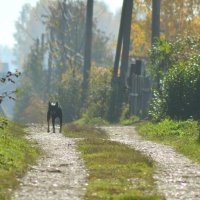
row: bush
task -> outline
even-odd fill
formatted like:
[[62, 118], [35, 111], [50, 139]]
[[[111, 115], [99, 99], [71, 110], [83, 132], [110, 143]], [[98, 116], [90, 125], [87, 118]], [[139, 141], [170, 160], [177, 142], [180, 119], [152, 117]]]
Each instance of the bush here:
[[17, 98], [14, 110], [14, 120], [23, 123], [42, 123], [46, 120], [47, 104], [38, 94], [34, 93], [33, 92], [29, 86], [23, 86], [22, 88], [21, 86], [20, 92], [21, 93], [17, 94]]
[[176, 137], [174, 136], [180, 137], [187, 136], [185, 137], [191, 136], [189, 137], [195, 136], [196, 138], [197, 134], [197, 122], [191, 119], [190, 119], [186, 121], [176, 121], [169, 119], [164, 119], [164, 120], [158, 123], [155, 123], [149, 122], [145, 124], [139, 125], [139, 133], [148, 138], [152, 138], [163, 139], [167, 137], [172, 137], [170, 136]]
[[63, 76], [62, 78], [62, 82], [59, 87], [58, 99], [61, 105], [63, 112], [63, 118], [65, 122], [70, 122], [80, 117], [81, 103], [82, 85], [81, 86], [82, 80], [82, 76], [80, 72], [75, 68], [73, 67], [74, 68], [69, 68]]
[[[169, 49], [167, 57], [168, 57], [168, 71], [161, 77], [162, 78], [159, 83], [159, 87], [154, 92], [150, 110], [150, 114], [155, 120], [161, 119], [168, 116], [174, 119], [187, 119], [192, 117], [195, 119], [200, 118], [200, 92], [200, 57], [199, 53], [200, 43], [200, 38], [198, 39], [187, 38], [185, 39], [179, 40], [173, 44], [168, 42]], [[159, 60], [156, 56], [151, 58], [159, 61], [152, 61], [152, 63], [157, 63], [163, 64]], [[157, 76], [154, 75], [154, 77], [158, 77], [160, 73], [158, 69]], [[166, 67], [161, 67], [162, 71]], [[153, 69], [151, 73], [156, 73]], [[155, 65], [151, 68], [155, 69]], [[160, 47], [158, 46], [158, 52]]]
[[90, 75], [89, 88], [89, 94], [87, 107], [85, 113], [90, 119], [94, 118], [107, 120], [106, 119], [108, 118], [109, 107], [111, 92], [111, 70], [110, 68], [100, 67], [93, 65], [91, 71]]
[[180, 64], [173, 67], [169, 72], [164, 81], [164, 88], [166, 101], [167, 113], [170, 117], [180, 119], [187, 119], [191, 117], [195, 118], [196, 119], [200, 118], [200, 83], [200, 55], [198, 59], [199, 60], [191, 60], [187, 63], [180, 63]]

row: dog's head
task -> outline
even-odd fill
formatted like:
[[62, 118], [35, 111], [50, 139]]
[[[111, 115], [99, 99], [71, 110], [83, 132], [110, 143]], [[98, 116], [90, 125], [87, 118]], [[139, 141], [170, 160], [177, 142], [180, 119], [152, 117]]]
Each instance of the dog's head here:
[[58, 107], [58, 102], [54, 103], [56, 102], [49, 102], [49, 103], [48, 107], [50, 108], [48, 108], [52, 115], [55, 115], [57, 111]]

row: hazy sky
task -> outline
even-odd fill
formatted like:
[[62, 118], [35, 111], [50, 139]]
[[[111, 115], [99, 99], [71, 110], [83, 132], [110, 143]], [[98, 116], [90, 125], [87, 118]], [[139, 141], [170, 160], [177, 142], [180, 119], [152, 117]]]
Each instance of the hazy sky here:
[[[38, 0], [0, 0], [1, 1], [0, 12], [0, 45], [6, 45], [10, 47], [12, 47], [14, 43], [13, 33], [15, 32], [15, 26], [14, 24], [15, 22], [18, 18], [22, 7], [25, 3], [29, 3], [34, 6]], [[114, 12], [122, 6], [122, 0], [101, 0], [99, 1], [104, 1], [109, 7], [112, 12]]]

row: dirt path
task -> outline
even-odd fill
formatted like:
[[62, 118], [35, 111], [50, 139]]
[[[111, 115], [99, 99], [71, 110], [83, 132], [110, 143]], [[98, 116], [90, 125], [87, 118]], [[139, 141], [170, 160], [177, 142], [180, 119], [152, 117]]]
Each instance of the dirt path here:
[[58, 133], [47, 133], [46, 128], [38, 125], [36, 126], [32, 126], [29, 132], [28, 138], [32, 140], [37, 142], [39, 146], [44, 152], [44, 154], [36, 166], [31, 167], [31, 168], [23, 179], [21, 181], [20, 188], [15, 192], [13, 196], [13, 200], [77, 200], [82, 199], [85, 192], [85, 187], [87, 174], [84, 165], [83, 161], [80, 157], [79, 153], [75, 150], [75, 139], [66, 138], [57, 132]]
[[200, 200], [200, 166], [194, 163], [188, 159], [181, 155], [177, 153], [170, 147], [166, 145], [159, 144], [152, 142], [143, 140], [140, 136], [139, 137], [133, 127], [114, 127], [104, 127], [103, 129], [108, 132], [112, 140], [127, 144], [133, 148], [140, 151], [149, 156], [156, 161], [158, 170], [154, 176], [159, 190], [164, 196], [167, 200]]

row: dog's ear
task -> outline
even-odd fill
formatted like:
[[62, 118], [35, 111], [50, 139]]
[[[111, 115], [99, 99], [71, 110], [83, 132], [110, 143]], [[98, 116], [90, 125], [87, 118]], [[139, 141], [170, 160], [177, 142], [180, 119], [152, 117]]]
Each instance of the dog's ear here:
[[50, 101], [49, 100], [48, 107], [52, 106], [51, 105]]
[[58, 107], [58, 102], [56, 102], [56, 107]]

